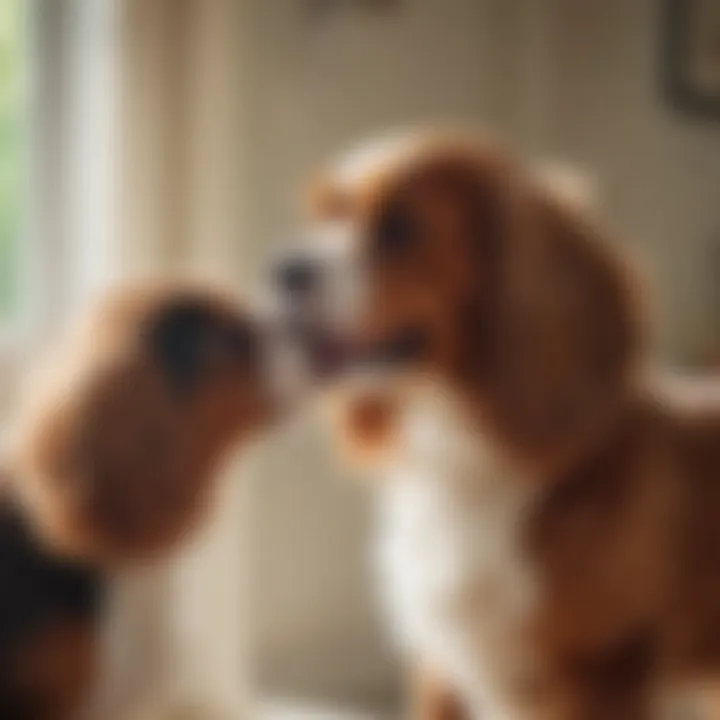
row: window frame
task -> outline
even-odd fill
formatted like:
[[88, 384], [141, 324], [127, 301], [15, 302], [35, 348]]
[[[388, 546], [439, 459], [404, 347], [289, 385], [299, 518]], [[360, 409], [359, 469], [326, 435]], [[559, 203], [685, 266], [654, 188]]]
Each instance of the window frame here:
[[[118, 4], [113, 0], [28, 0], [27, 40], [28, 54], [28, 194], [26, 228], [18, 263], [18, 299], [9, 317], [0, 322], [0, 420], [7, 415], [23, 368], [57, 325], [92, 288], [108, 278], [111, 270], [115, 239], [113, 235], [114, 169], [108, 148], [114, 147], [113, 127], [115, 50], [110, 22]], [[87, 189], [92, 188], [92, 202], [87, 202]], [[98, 162], [98, 158], [109, 158], [107, 162]]]

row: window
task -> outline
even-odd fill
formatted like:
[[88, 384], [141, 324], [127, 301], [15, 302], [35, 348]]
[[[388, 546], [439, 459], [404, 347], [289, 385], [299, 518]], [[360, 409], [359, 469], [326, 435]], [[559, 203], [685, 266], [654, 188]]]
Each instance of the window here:
[[24, 0], [1, 0], [0, 5], [0, 322], [6, 319], [17, 301], [19, 257], [25, 226], [25, 211], [27, 174], [26, 170], [28, 126], [26, 108], [27, 54], [26, 11], [28, 3]]

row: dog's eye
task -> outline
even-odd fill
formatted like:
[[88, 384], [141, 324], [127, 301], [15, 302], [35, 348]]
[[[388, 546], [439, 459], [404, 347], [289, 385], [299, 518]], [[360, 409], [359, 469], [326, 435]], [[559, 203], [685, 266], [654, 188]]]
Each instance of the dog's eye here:
[[215, 324], [212, 314], [202, 301], [190, 299], [176, 302], [167, 307], [153, 320], [148, 329], [147, 337], [167, 377], [174, 389], [184, 393], [194, 387], [198, 380], [204, 365], [205, 346]]
[[259, 331], [248, 321], [223, 319], [212, 306], [203, 299], [188, 298], [173, 303], [152, 320], [146, 331], [150, 345], [173, 390], [185, 396], [197, 387], [204, 379], [223, 367], [253, 366], [257, 363], [260, 350]]
[[397, 206], [389, 209], [380, 217], [376, 230], [376, 250], [384, 256], [396, 256], [408, 250], [415, 240], [418, 234], [417, 227], [414, 216], [405, 208]]

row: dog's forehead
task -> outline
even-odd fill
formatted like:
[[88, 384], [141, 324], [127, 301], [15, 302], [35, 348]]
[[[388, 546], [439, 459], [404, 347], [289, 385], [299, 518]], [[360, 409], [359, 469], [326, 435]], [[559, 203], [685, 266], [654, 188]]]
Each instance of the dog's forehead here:
[[374, 207], [378, 198], [383, 196], [389, 185], [401, 170], [408, 167], [423, 146], [423, 137], [416, 134], [386, 136], [370, 140], [353, 147], [324, 166], [311, 184], [308, 196], [308, 206], [313, 220], [346, 219], [363, 215], [368, 207]]
[[504, 150], [486, 139], [438, 131], [415, 131], [372, 139], [354, 147], [323, 168], [310, 186], [308, 205], [312, 219], [332, 219], [362, 216], [382, 205], [382, 201], [401, 188], [431, 188], [442, 189], [444, 183], [450, 182], [452, 187], [458, 187], [457, 181], [486, 177], [490, 183], [505, 176], [513, 165]]
[[399, 165], [411, 157], [418, 144], [417, 136], [410, 135], [393, 135], [373, 139], [356, 146], [343, 154], [331, 165], [329, 173], [332, 184], [337, 188], [349, 194], [359, 190], [365, 185], [391, 168]]

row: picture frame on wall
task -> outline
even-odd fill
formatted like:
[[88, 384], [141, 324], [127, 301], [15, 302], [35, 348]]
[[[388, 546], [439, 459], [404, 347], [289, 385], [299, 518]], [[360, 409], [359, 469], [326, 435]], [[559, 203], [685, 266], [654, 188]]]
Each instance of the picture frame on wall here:
[[720, 0], [664, 0], [664, 85], [673, 104], [685, 110], [720, 119]]

